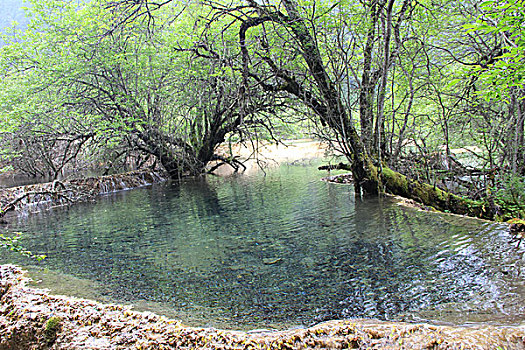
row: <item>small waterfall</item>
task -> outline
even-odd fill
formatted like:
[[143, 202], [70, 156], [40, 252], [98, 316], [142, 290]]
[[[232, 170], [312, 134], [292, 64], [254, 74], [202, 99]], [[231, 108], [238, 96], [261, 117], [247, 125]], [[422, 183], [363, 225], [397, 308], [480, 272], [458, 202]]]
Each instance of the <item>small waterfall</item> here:
[[140, 180], [141, 186], [149, 185], [150, 184], [145, 178], [145, 174], [143, 174], [145, 173], [141, 174]]
[[162, 176], [155, 172], [151, 171], [136, 171], [128, 173], [103, 177], [99, 179], [99, 186], [100, 194], [106, 194], [150, 185], [154, 183], [158, 183], [166, 180]]
[[154, 183], [158, 183], [167, 180], [158, 173], [147, 170], [135, 171], [127, 173], [96, 178], [91, 177], [87, 178], [67, 180], [60, 182], [58, 188], [56, 180], [55, 182], [0, 189], [0, 208], [4, 207], [18, 198], [22, 198], [15, 205], [15, 210], [19, 212], [33, 212], [55, 206], [67, 205], [76, 202], [91, 199], [99, 195], [150, 185]]
[[99, 187], [100, 191], [99, 194], [105, 194], [110, 192], [110, 190], [107, 183], [108, 182], [102, 181], [99, 183]]
[[125, 181], [121, 179], [120, 182], [120, 190], [128, 190], [129, 188], [125, 182], [123, 182]]

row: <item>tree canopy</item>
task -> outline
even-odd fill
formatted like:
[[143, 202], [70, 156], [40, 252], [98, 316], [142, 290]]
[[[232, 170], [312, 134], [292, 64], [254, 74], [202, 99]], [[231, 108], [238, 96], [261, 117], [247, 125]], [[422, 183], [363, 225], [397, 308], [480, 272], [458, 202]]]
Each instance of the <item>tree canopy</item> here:
[[79, 1], [33, 0], [26, 14], [31, 21], [26, 31], [12, 29], [0, 54], [1, 79], [0, 102], [2, 144], [5, 161], [19, 169], [35, 175], [59, 176], [66, 168], [77, 169], [101, 164], [108, 171], [119, 171], [126, 167], [161, 166], [172, 178], [205, 172], [210, 161], [219, 160], [239, 167], [235, 155], [216, 152], [219, 145], [229, 141], [241, 141], [262, 137], [279, 141], [283, 126], [304, 136], [300, 121], [314, 127], [314, 136], [325, 139], [345, 155], [358, 193], [393, 192], [445, 210], [492, 218], [502, 214], [502, 207], [511, 208], [511, 215], [521, 215], [520, 191], [525, 173], [525, 156], [523, 151], [524, 97], [523, 21], [525, 13], [522, 1], [465, 1], [447, 0], [414, 2], [406, 0], [332, 1], [290, 0], [239, 1], [101, 0]]

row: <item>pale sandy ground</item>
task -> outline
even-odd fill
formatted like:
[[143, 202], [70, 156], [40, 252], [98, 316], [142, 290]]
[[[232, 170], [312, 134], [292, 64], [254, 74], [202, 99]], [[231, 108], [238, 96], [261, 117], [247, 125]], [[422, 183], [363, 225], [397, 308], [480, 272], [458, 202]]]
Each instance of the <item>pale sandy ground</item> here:
[[[231, 153], [244, 163], [247, 168], [245, 173], [250, 174], [258, 171], [262, 168], [271, 167], [281, 164], [325, 158], [331, 159], [334, 153], [329, 148], [329, 144], [309, 139], [301, 140], [288, 140], [278, 144], [264, 141], [244, 144], [234, 144], [231, 146]], [[213, 172], [217, 175], [229, 175], [233, 173], [233, 168], [228, 165], [224, 165]], [[227, 145], [222, 145], [219, 149], [219, 153], [224, 156], [230, 155], [230, 147]]]

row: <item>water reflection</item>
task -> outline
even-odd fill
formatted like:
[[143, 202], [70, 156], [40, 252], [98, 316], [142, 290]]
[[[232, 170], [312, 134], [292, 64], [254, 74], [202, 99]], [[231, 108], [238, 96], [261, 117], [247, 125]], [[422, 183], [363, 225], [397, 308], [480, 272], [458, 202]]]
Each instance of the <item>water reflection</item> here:
[[[45, 252], [49, 257], [43, 264], [54, 272], [95, 282], [96, 294], [106, 301], [126, 301], [183, 319], [187, 323], [234, 327], [279, 327], [306, 325], [328, 319], [352, 317], [372, 317], [384, 319], [422, 319], [457, 323], [487, 321], [502, 323], [518, 323], [524, 316], [523, 250], [513, 249], [508, 243], [508, 237], [501, 226], [449, 216], [424, 213], [397, 206], [389, 198], [355, 201], [351, 187], [321, 182], [315, 167], [285, 166], [263, 175], [186, 180], [179, 184], [166, 184], [107, 196], [97, 202], [21, 219], [18, 229], [27, 232], [25, 244], [34, 252]], [[7, 256], [3, 258], [29, 264], [17, 257]]]

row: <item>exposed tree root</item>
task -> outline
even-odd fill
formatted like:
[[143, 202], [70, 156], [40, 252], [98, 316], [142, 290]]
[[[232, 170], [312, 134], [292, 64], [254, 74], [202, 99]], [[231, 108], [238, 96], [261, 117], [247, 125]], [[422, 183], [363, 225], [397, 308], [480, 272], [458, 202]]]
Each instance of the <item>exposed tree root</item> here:
[[212, 174], [221, 166], [227, 164], [231, 166], [234, 170], [235, 173], [237, 173], [241, 167], [244, 171], [246, 171], [246, 167], [242, 162], [237, 159], [239, 157], [225, 157], [221, 155], [214, 155], [211, 161], [219, 161], [214, 165], [207, 171], [207, 173]]

